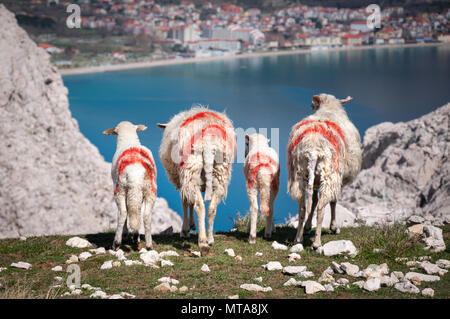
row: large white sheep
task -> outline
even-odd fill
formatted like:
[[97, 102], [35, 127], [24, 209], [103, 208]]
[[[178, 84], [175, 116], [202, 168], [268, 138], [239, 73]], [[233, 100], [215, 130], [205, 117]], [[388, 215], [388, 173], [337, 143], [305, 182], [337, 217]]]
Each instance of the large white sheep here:
[[129, 225], [134, 234], [134, 240], [138, 242], [141, 217], [141, 212], [142, 204], [144, 204], [144, 210], [143, 219], [144, 223], [146, 248], [149, 250], [153, 249], [151, 230], [151, 226], [152, 212], [157, 193], [157, 185], [156, 181], [157, 173], [153, 157], [151, 151], [140, 143], [137, 132], [148, 129], [143, 125], [135, 125], [129, 122], [125, 121], [119, 123], [116, 127], [105, 130], [102, 134], [109, 135], [117, 135], [117, 145], [115, 154], [112, 161], [112, 168], [111, 172], [114, 185], [114, 196], [119, 211], [117, 228], [113, 245], [113, 249], [117, 250], [121, 244], [123, 228], [126, 228], [126, 219], [129, 218]]
[[312, 107], [315, 113], [293, 126], [289, 140], [287, 153], [288, 161], [288, 193], [299, 202], [299, 212], [298, 229], [296, 241], [300, 243], [303, 239], [303, 224], [305, 217], [305, 198], [307, 194], [308, 200], [306, 209], [309, 215], [306, 227], [310, 228], [313, 213], [316, 205], [318, 209], [316, 233], [313, 248], [321, 247], [321, 230], [325, 205], [330, 203], [332, 215], [330, 229], [334, 232], [338, 232], [336, 221], [336, 205], [342, 186], [352, 181], [360, 171], [361, 165], [361, 146], [359, 132], [349, 119], [342, 105], [351, 100], [351, 96], [343, 100], [338, 100], [334, 96], [326, 94], [312, 96]]
[[[232, 165], [236, 151], [236, 138], [232, 123], [226, 115], [203, 107], [196, 107], [176, 115], [166, 124], [158, 124], [159, 127], [165, 129], [162, 140], [159, 153], [161, 160], [170, 180], [180, 192], [183, 209], [183, 224], [180, 237], [188, 237], [190, 229], [195, 227], [193, 208], [197, 212], [198, 222], [198, 242], [202, 256], [206, 255], [214, 241], [213, 234], [213, 226], [218, 204], [227, 194], [227, 190], [231, 177]], [[208, 209], [208, 232], [206, 237], [205, 222], [205, 206], [201, 192], [205, 192], [205, 201], [210, 201]], [[190, 220], [188, 220], [188, 210], [190, 210]]]
[[268, 140], [263, 134], [253, 134], [251, 135], [246, 135], [246, 146], [244, 168], [243, 166], [246, 182], [247, 194], [250, 202], [249, 237], [249, 243], [254, 244], [256, 241], [256, 228], [258, 213], [258, 191], [260, 196], [260, 204], [261, 212], [266, 218], [265, 238], [270, 238], [274, 229], [273, 221], [274, 201], [278, 193], [279, 187], [279, 181], [280, 171], [278, 155], [275, 150], [268, 145]]

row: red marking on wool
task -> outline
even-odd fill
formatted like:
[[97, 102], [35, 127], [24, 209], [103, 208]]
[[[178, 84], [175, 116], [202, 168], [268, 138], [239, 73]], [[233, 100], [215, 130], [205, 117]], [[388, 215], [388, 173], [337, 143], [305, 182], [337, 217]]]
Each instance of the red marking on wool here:
[[[143, 166], [146, 170], [147, 174], [151, 181], [151, 185], [152, 191], [156, 194], [157, 189], [155, 177], [156, 177], [153, 173], [155, 170], [155, 165], [148, 153], [143, 149], [136, 147], [132, 147], [127, 149], [122, 153], [117, 161], [117, 168], [119, 176], [122, 175], [126, 167], [133, 164], [139, 164]], [[148, 164], [144, 159], [148, 160]]]
[[[248, 163], [250, 171], [249, 178], [247, 185], [248, 189], [249, 188], [253, 187], [256, 180], [256, 176], [260, 169], [264, 167], [269, 169], [270, 171], [271, 184], [273, 189], [278, 189], [278, 182], [274, 178], [274, 174], [273, 167], [277, 167], [276, 168], [278, 172], [279, 163], [273, 159], [269, 155], [258, 152], [251, 156]], [[256, 166], [252, 165], [256, 164]]]
[[209, 117], [213, 117], [217, 119], [227, 126], [231, 126], [226, 122], [228, 121], [225, 120], [220, 116], [215, 113], [206, 111], [204, 112], [200, 112], [192, 116], [187, 119], [181, 124], [180, 128], [182, 128], [187, 125], [196, 120]]
[[197, 142], [203, 139], [206, 135], [210, 135], [215, 136], [227, 141], [228, 147], [233, 150], [234, 148], [233, 140], [229, 138], [225, 129], [219, 125], [215, 124], [210, 124], [205, 127], [201, 130], [197, 131], [191, 138], [189, 143], [185, 144], [182, 151], [182, 160], [180, 164], [180, 168], [182, 168], [185, 162], [191, 153], [192, 149]]
[[344, 135], [341, 129], [336, 123], [330, 121], [324, 120], [326, 121], [323, 121], [327, 126], [333, 129], [337, 132], [344, 143], [345, 145], [345, 147], [347, 147], [347, 143], [345, 139]]
[[317, 124], [313, 126], [306, 129], [290, 144], [289, 149], [289, 153], [291, 153], [296, 146], [300, 143], [305, 136], [312, 133], [316, 133], [321, 135], [325, 137], [330, 143], [332, 145], [336, 152], [337, 156], [340, 156], [340, 144], [337, 138], [332, 132], [333, 131], [329, 130], [322, 125], [321, 124]]

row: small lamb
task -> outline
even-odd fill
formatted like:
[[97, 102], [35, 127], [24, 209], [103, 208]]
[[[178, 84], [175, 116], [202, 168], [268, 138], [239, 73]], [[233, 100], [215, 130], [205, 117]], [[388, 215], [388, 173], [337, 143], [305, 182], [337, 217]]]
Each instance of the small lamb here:
[[151, 151], [140, 143], [137, 132], [146, 130], [148, 128], [143, 125], [135, 125], [126, 121], [122, 121], [114, 128], [107, 129], [102, 133], [105, 135], [117, 135], [117, 145], [116, 152], [113, 158], [111, 174], [115, 186], [114, 193], [115, 200], [119, 210], [117, 227], [113, 245], [113, 249], [117, 250], [121, 244], [122, 238], [122, 234], [128, 216], [129, 222], [129, 226], [133, 232], [134, 241], [138, 242], [141, 217], [141, 210], [143, 202], [144, 204], [144, 212], [143, 217], [145, 232], [146, 249], [149, 250], [153, 249], [151, 231], [151, 226], [152, 212], [157, 193], [157, 182], [156, 184], [157, 171]]
[[246, 181], [247, 194], [250, 202], [249, 239], [250, 244], [256, 243], [256, 229], [258, 209], [258, 193], [259, 191], [261, 212], [266, 218], [265, 238], [270, 238], [274, 231], [273, 218], [273, 209], [274, 201], [278, 193], [279, 187], [280, 168], [278, 156], [275, 150], [268, 145], [269, 140], [264, 135], [258, 134], [246, 135], [246, 141], [245, 160], [243, 168]]
[[333, 96], [326, 94], [314, 95], [311, 102], [314, 114], [304, 119], [292, 128], [289, 140], [287, 153], [288, 161], [288, 193], [299, 202], [299, 212], [298, 229], [296, 241], [300, 243], [303, 239], [303, 225], [305, 218], [305, 197], [308, 196], [308, 202], [306, 207], [309, 217], [305, 228], [310, 227], [313, 214], [316, 204], [318, 208], [316, 233], [313, 248], [319, 248], [321, 244], [321, 230], [325, 206], [330, 202], [331, 210], [331, 222], [330, 229], [335, 233], [339, 231], [336, 224], [336, 205], [342, 186], [352, 181], [360, 171], [361, 165], [361, 146], [359, 132], [349, 119], [342, 105], [353, 99], [349, 97], [340, 101]]

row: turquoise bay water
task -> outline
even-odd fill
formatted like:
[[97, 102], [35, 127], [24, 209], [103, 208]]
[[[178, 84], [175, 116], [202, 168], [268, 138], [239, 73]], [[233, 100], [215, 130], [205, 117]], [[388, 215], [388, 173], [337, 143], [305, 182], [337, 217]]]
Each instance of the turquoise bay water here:
[[[237, 128], [268, 128], [270, 139], [270, 128], [279, 128], [279, 144], [281, 171], [280, 192], [275, 202], [275, 223], [283, 222], [286, 217], [297, 214], [297, 203], [287, 195], [286, 148], [290, 127], [312, 112], [310, 107], [312, 94], [329, 93], [342, 98], [350, 95], [355, 99], [346, 105], [346, 110], [362, 136], [367, 128], [384, 121], [398, 122], [414, 119], [450, 101], [450, 46], [436, 47], [380, 49], [358, 51], [324, 52], [297, 55], [229, 60], [91, 74], [63, 76], [64, 82], [69, 90], [70, 107], [73, 115], [78, 121], [82, 132], [100, 151], [107, 161], [111, 161], [115, 150], [115, 138], [100, 134], [104, 129], [115, 126], [118, 122], [125, 120], [148, 126], [148, 130], [140, 133], [141, 142], [152, 150], [158, 169], [158, 196], [166, 197], [171, 208], [182, 214], [181, 205], [178, 193], [170, 183], [159, 159], [158, 153], [162, 132], [155, 124], [167, 122], [172, 116], [196, 103], [207, 105], [213, 109], [226, 112]], [[237, 213], [245, 214], [249, 207], [241, 163], [235, 163], [227, 199], [218, 208], [214, 230], [229, 230]]]

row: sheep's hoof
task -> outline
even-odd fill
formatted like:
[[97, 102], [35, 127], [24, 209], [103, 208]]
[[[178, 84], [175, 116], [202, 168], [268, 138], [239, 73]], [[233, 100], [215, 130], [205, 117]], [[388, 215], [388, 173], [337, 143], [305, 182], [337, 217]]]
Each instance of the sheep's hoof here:
[[334, 234], [340, 234], [340, 228], [336, 227], [330, 227], [331, 232]]
[[266, 239], [270, 239], [272, 236], [272, 232], [267, 232], [264, 234], [264, 238]]
[[117, 251], [120, 247], [121, 243], [116, 241], [114, 241], [112, 246], [112, 250]]
[[296, 237], [294, 241], [295, 244], [302, 243], [303, 241], [303, 236], [301, 237]]
[[250, 236], [249, 239], [249, 244], [256, 244], [256, 237]]
[[315, 242], [312, 244], [312, 248], [315, 250], [319, 250], [322, 246], [320, 240], [319, 242]]
[[194, 223], [190, 225], [190, 230], [196, 230], [196, 224]]
[[153, 246], [153, 245], [149, 246], [146, 246], [146, 250], [149, 251], [150, 251], [154, 249]]
[[206, 256], [208, 255], [210, 250], [210, 246], [205, 242], [201, 243], [199, 243], [200, 252], [202, 257]]
[[187, 231], [181, 231], [180, 233], [180, 237], [183, 238], [190, 238], [190, 233]]

